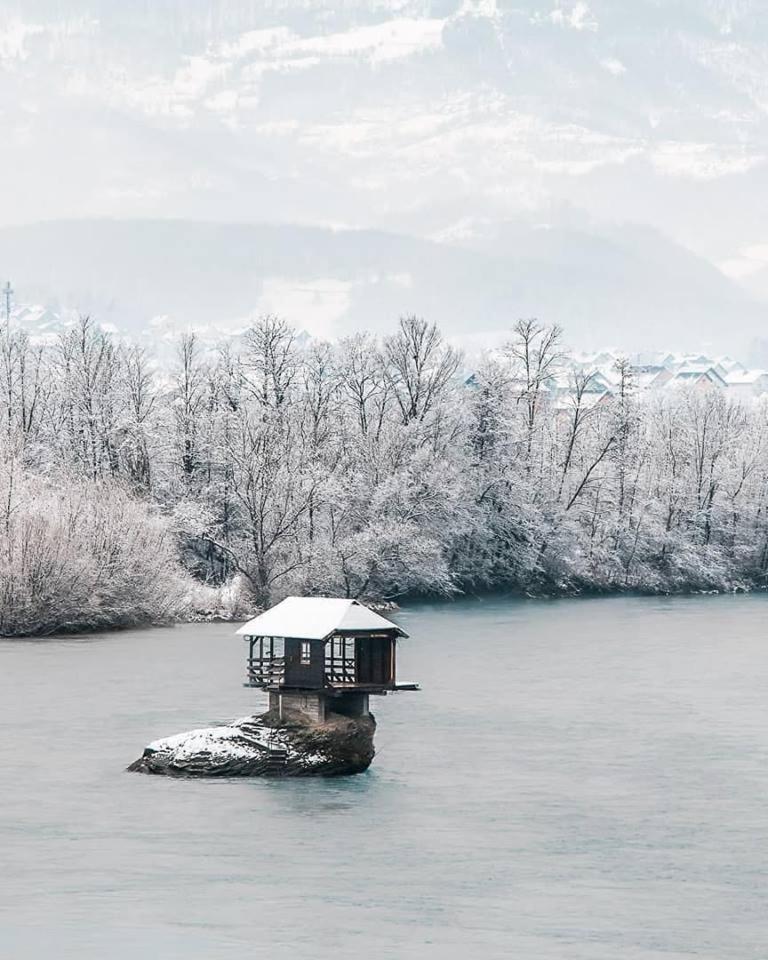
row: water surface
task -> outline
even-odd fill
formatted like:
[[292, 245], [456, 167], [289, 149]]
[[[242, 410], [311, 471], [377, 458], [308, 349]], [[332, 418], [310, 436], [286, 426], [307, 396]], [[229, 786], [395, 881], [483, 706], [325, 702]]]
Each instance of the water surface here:
[[399, 678], [420, 680], [424, 691], [375, 699], [378, 756], [367, 775], [335, 780], [194, 782], [142, 776], [123, 772], [150, 739], [263, 709], [264, 695], [241, 686], [246, 647], [228, 625], [200, 625], [61, 640], [0, 642], [0, 956], [14, 960], [209, 960], [270, 957], [361, 958], [507, 958], [624, 960], [768, 958], [768, 596], [660, 600], [624, 598], [521, 602], [501, 599], [415, 606], [397, 617], [412, 637], [400, 646]]

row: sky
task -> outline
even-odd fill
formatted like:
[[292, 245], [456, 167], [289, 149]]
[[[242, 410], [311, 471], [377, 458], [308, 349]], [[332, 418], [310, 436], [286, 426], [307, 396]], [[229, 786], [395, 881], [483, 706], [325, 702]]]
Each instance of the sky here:
[[60, 218], [139, 217], [306, 224], [394, 231], [448, 243], [471, 244], [505, 222], [598, 231], [625, 224], [641, 224], [694, 252], [756, 296], [768, 297], [768, 7], [763, 0], [345, 0], [22, 0], [0, 0], [0, 115], [2, 121], [0, 226]]

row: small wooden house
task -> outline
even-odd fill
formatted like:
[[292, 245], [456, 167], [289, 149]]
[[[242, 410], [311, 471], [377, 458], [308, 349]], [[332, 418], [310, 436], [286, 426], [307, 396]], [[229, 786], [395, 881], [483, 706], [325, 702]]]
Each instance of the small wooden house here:
[[396, 655], [398, 639], [408, 636], [401, 628], [355, 600], [338, 598], [304, 597], [289, 597], [245, 624], [237, 631], [248, 643], [247, 685], [266, 689], [270, 695], [270, 710], [299, 710], [319, 720], [324, 720], [328, 711], [353, 716], [368, 714], [368, 695], [419, 689], [415, 683], [398, 683], [396, 679]]

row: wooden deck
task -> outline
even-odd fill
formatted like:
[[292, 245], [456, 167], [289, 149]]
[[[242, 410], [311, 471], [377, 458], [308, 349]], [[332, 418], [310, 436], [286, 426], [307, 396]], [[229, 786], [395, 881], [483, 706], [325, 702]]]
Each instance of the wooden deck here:
[[[348, 691], [366, 692], [370, 693], [418, 690], [418, 684], [403, 682], [373, 683], [357, 681], [355, 674], [356, 666], [354, 657], [336, 658], [326, 663], [325, 683], [322, 689], [341, 692]], [[271, 656], [266, 655], [262, 657], [256, 656], [248, 659], [246, 685], [274, 691], [292, 688], [284, 684], [285, 670], [285, 657]]]

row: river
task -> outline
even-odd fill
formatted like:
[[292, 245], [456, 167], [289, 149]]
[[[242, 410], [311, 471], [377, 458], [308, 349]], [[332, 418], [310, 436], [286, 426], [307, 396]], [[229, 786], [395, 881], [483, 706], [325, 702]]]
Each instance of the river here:
[[9, 960], [199, 960], [300, 957], [334, 960], [519, 958], [523, 960], [617, 960], [768, 957], [768, 596], [673, 599], [617, 598], [540, 601], [493, 599], [415, 605], [397, 616], [411, 636], [399, 649], [399, 679], [421, 681], [423, 691], [375, 699], [378, 756], [368, 774], [335, 780], [185, 782], [123, 772], [153, 738], [261, 710], [264, 695], [241, 686], [246, 647], [226, 623], [62, 639], [0, 642], [0, 956]]

